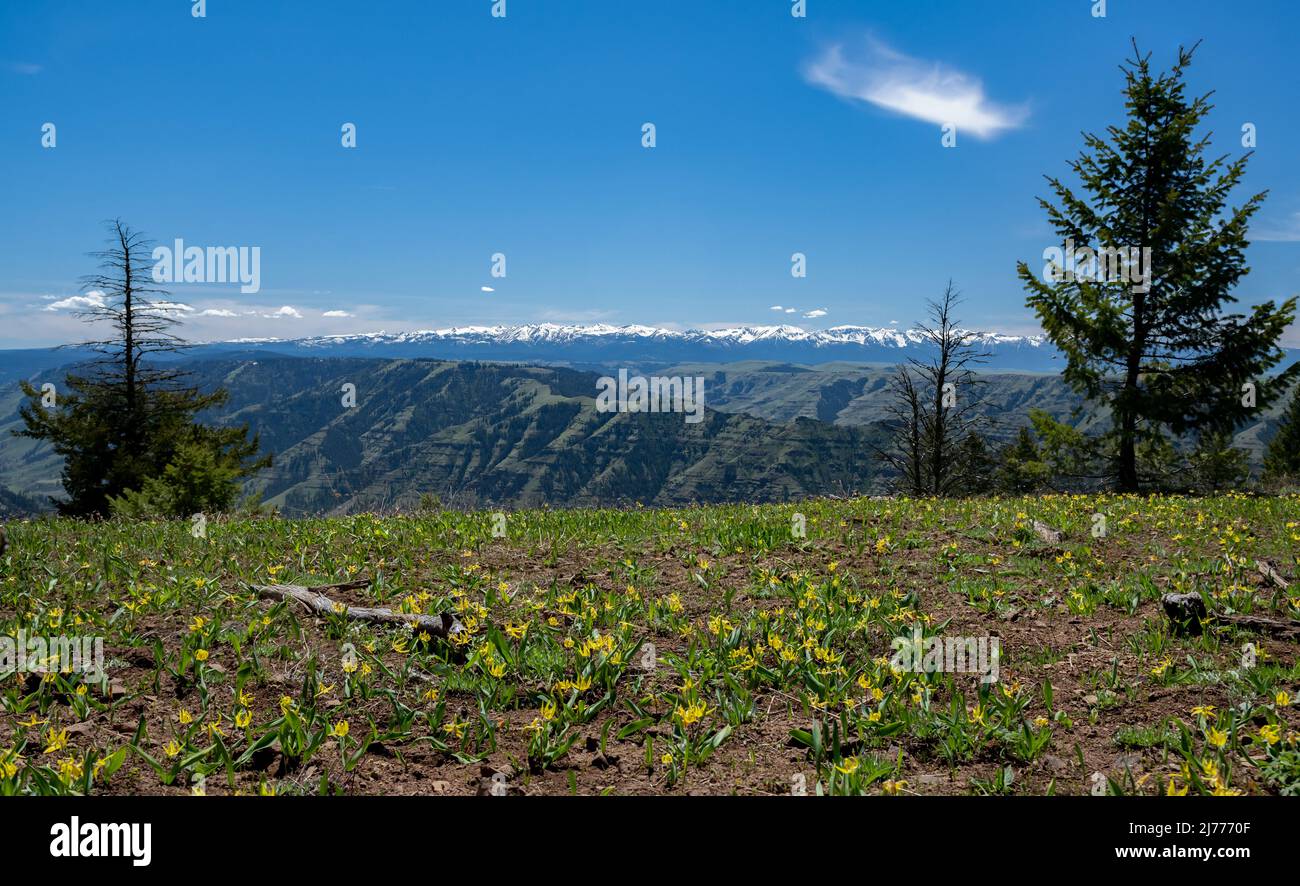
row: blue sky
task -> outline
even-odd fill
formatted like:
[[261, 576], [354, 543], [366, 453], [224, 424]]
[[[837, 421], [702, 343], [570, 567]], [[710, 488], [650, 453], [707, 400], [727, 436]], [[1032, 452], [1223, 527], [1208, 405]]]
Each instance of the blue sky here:
[[[0, 347], [53, 344], [86, 337], [66, 308], [103, 237], [101, 221], [118, 215], [164, 244], [261, 247], [260, 292], [215, 283], [174, 285], [175, 299], [191, 307], [183, 334], [199, 340], [526, 322], [642, 323], [683, 328], [786, 322], [807, 326], [910, 324], [951, 276], [967, 298], [964, 320], [978, 328], [1021, 332], [1035, 329], [1013, 269], [1017, 258], [1037, 264], [1053, 240], [1034, 198], [1046, 193], [1042, 174], [1064, 174], [1085, 130], [1098, 130], [1122, 116], [1119, 71], [1133, 35], [1166, 66], [1180, 44], [1206, 38], [1190, 74], [1196, 91], [1216, 90], [1215, 148], [1239, 154], [1242, 123], [1255, 123], [1259, 142], [1245, 187], [1272, 192], [1253, 228], [1252, 273], [1237, 293], [1245, 304], [1300, 292], [1300, 119], [1293, 96], [1297, 7], [1286, 0], [1109, 0], [1105, 19], [1092, 16], [1092, 0], [1009, 0], [995, 3], [808, 0], [806, 19], [790, 16], [791, 0], [717, 0], [696, 3], [581, 0], [507, 0], [505, 19], [491, 16], [492, 0], [371, 3], [208, 0], [204, 19], [191, 16], [191, 1], [0, 3]], [[941, 145], [942, 117], [959, 117], [955, 149]], [[807, 254], [807, 278], [789, 274], [794, 252]], [[507, 277], [490, 277], [492, 254], [505, 253]], [[642, 148], [642, 124], [656, 124], [657, 147]], [[357, 148], [343, 148], [340, 128], [357, 126]], [[40, 144], [46, 122], [56, 124], [56, 148]]]

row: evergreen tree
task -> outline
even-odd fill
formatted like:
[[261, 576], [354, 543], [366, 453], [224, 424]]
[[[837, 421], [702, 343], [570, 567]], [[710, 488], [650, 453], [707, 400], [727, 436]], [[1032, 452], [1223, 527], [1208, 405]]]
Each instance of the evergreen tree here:
[[1233, 436], [1230, 431], [1210, 431], [1200, 435], [1197, 446], [1189, 458], [1195, 491], [1203, 493], [1215, 494], [1237, 488], [1250, 477], [1249, 461], [1245, 452], [1232, 446]]
[[1300, 385], [1296, 385], [1289, 404], [1282, 417], [1280, 426], [1268, 444], [1263, 465], [1265, 476], [1271, 479], [1300, 479]]
[[77, 316], [91, 323], [107, 324], [111, 337], [83, 344], [100, 356], [67, 376], [53, 406], [46, 406], [41, 393], [24, 381], [21, 387], [30, 400], [19, 408], [24, 428], [15, 434], [49, 442], [56, 453], [64, 457], [63, 484], [67, 499], [56, 503], [62, 513], [74, 516], [108, 515], [112, 500], [144, 488], [150, 478], [163, 477], [171, 464], [204, 464], [203, 456], [179, 455], [186, 445], [209, 450], [216, 470], [229, 474], [228, 484], [270, 464], [270, 456], [255, 459], [259, 441], [248, 437], [248, 428], [208, 428], [193, 422], [198, 413], [226, 402], [225, 390], [204, 393], [186, 383], [183, 371], [159, 358], [181, 351], [187, 345], [171, 331], [178, 323], [174, 305], [165, 299], [167, 292], [152, 285], [152, 243], [118, 219], [109, 224], [110, 237], [107, 249], [91, 254], [100, 260], [100, 271], [82, 280], [83, 289], [95, 303]]
[[1046, 487], [1049, 477], [1049, 468], [1029, 427], [1021, 427], [1015, 442], [1004, 447], [1001, 452], [1000, 463], [997, 473], [997, 484], [1001, 491], [1016, 495], [1038, 492]]
[[957, 454], [957, 474], [959, 481], [956, 491], [965, 495], [986, 495], [994, 489], [997, 464], [984, 438], [977, 432], [970, 430], [963, 439]]
[[[1106, 136], [1085, 135], [1085, 151], [1071, 165], [1085, 193], [1079, 194], [1056, 178], [1047, 178], [1058, 202], [1040, 201], [1055, 231], [1069, 248], [1042, 278], [1021, 261], [1017, 269], [1044, 330], [1068, 358], [1063, 377], [1091, 400], [1101, 401], [1111, 413], [1109, 478], [1121, 490], [1132, 491], [1155, 478], [1141, 476], [1139, 450], [1158, 451], [1169, 434], [1228, 431], [1242, 423], [1256, 407], [1265, 408], [1300, 370], [1300, 365], [1271, 378], [1265, 374], [1283, 358], [1277, 341], [1295, 316], [1295, 297], [1276, 307], [1271, 300], [1252, 309], [1249, 317], [1226, 310], [1236, 300], [1230, 293], [1246, 272], [1247, 225], [1266, 195], [1257, 193], [1236, 209], [1226, 206], [1229, 195], [1243, 177], [1249, 153], [1235, 160], [1205, 157], [1209, 137], [1195, 133], [1212, 108], [1208, 96], [1188, 99], [1183, 78], [1195, 50], [1182, 49], [1171, 72], [1157, 74], [1135, 45], [1133, 59], [1124, 67], [1127, 123], [1107, 128]], [[1241, 395], [1247, 382], [1255, 384], [1255, 401]]]

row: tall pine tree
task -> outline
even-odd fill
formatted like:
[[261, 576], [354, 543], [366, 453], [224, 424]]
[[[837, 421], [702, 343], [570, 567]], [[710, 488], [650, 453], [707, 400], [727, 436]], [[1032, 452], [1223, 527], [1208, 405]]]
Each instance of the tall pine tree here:
[[[1047, 177], [1057, 201], [1039, 200], [1062, 243], [1092, 249], [1099, 260], [1055, 268], [1041, 276], [1022, 261], [1017, 269], [1044, 330], [1068, 360], [1063, 376], [1080, 392], [1109, 408], [1113, 424], [1108, 438], [1112, 484], [1128, 492], [1161, 478], [1140, 476], [1141, 448], [1161, 445], [1170, 434], [1228, 432], [1284, 391], [1300, 366], [1272, 378], [1265, 374], [1284, 357], [1277, 341], [1295, 317], [1296, 299], [1253, 307], [1248, 317], [1229, 312], [1234, 287], [1246, 273], [1247, 225], [1267, 194], [1257, 193], [1235, 209], [1227, 206], [1230, 193], [1241, 181], [1249, 156], [1206, 158], [1209, 135], [1196, 132], [1212, 108], [1208, 96], [1188, 98], [1183, 77], [1196, 49], [1180, 49], [1177, 64], [1168, 72], [1156, 73], [1134, 44], [1134, 56], [1124, 67], [1127, 122], [1107, 129], [1106, 135], [1084, 134], [1085, 150], [1070, 166], [1083, 188], [1080, 193], [1056, 178]], [[1122, 258], [1140, 258], [1148, 248], [1143, 286], [1143, 269]], [[1121, 273], [1096, 274], [1107, 266]], [[1248, 383], [1254, 396], [1242, 396]]]

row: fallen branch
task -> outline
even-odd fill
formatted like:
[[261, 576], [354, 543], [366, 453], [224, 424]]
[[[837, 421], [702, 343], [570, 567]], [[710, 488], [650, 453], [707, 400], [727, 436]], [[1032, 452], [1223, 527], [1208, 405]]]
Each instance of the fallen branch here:
[[388, 608], [366, 607], [356, 607], [336, 602], [323, 594], [320, 590], [347, 589], [367, 586], [367, 581], [353, 582], [311, 588], [299, 585], [278, 584], [272, 585], [249, 585], [259, 596], [272, 599], [297, 601], [314, 613], [324, 616], [341, 614], [350, 619], [368, 622], [409, 626], [414, 629], [428, 631], [431, 635], [446, 638], [464, 630], [463, 625], [450, 613], [445, 612], [435, 616], [401, 613]]
[[1257, 560], [1256, 565], [1258, 572], [1266, 579], [1282, 590], [1286, 590], [1289, 586], [1289, 582], [1285, 579], [1271, 563], [1261, 560]]

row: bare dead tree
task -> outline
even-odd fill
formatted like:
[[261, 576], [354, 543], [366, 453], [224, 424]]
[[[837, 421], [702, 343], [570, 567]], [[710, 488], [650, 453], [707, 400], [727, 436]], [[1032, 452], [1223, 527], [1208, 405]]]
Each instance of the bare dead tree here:
[[77, 317], [93, 324], [105, 324], [115, 332], [109, 338], [81, 343], [75, 346], [89, 349], [103, 355], [91, 364], [95, 369], [87, 379], [93, 386], [113, 388], [120, 391], [128, 414], [134, 415], [140, 406], [142, 389], [172, 383], [182, 375], [178, 371], [161, 367], [149, 360], [150, 355], [179, 352], [189, 345], [170, 331], [179, 323], [173, 304], [165, 299], [170, 293], [154, 284], [152, 271], [154, 243], [118, 218], [106, 224], [110, 234], [108, 248], [89, 254], [99, 261], [99, 270], [80, 279], [83, 292], [97, 294], [99, 303], [76, 313]]
[[929, 493], [938, 496], [948, 496], [960, 491], [962, 482], [960, 450], [968, 435], [978, 431], [981, 423], [979, 410], [983, 402], [978, 393], [981, 385], [972, 367], [987, 360], [990, 355], [976, 346], [977, 333], [959, 328], [955, 312], [962, 300], [950, 279], [941, 298], [928, 302], [929, 322], [918, 324], [917, 329], [936, 351], [927, 362], [914, 357], [908, 362], [922, 380], [922, 387], [932, 399], [924, 417], [924, 437], [929, 463], [928, 477]]
[[929, 321], [916, 326], [926, 343], [932, 346], [933, 354], [925, 359], [913, 357], [900, 367], [891, 384], [892, 402], [887, 408], [894, 437], [890, 445], [877, 451], [878, 456], [898, 472], [900, 489], [914, 495], [948, 496], [962, 492], [967, 484], [962, 465], [964, 453], [971, 450], [971, 436], [979, 434], [983, 424], [981, 383], [972, 369], [990, 355], [976, 346], [977, 334], [960, 328], [954, 312], [962, 299], [950, 280], [941, 299], [928, 302]]
[[924, 496], [928, 490], [926, 479], [929, 466], [926, 454], [923, 401], [913, 373], [907, 365], [898, 367], [889, 387], [891, 397], [886, 409], [889, 418], [886, 423], [892, 433], [890, 443], [883, 447], [875, 447], [877, 457], [894, 469], [898, 476], [896, 490], [912, 496]]

